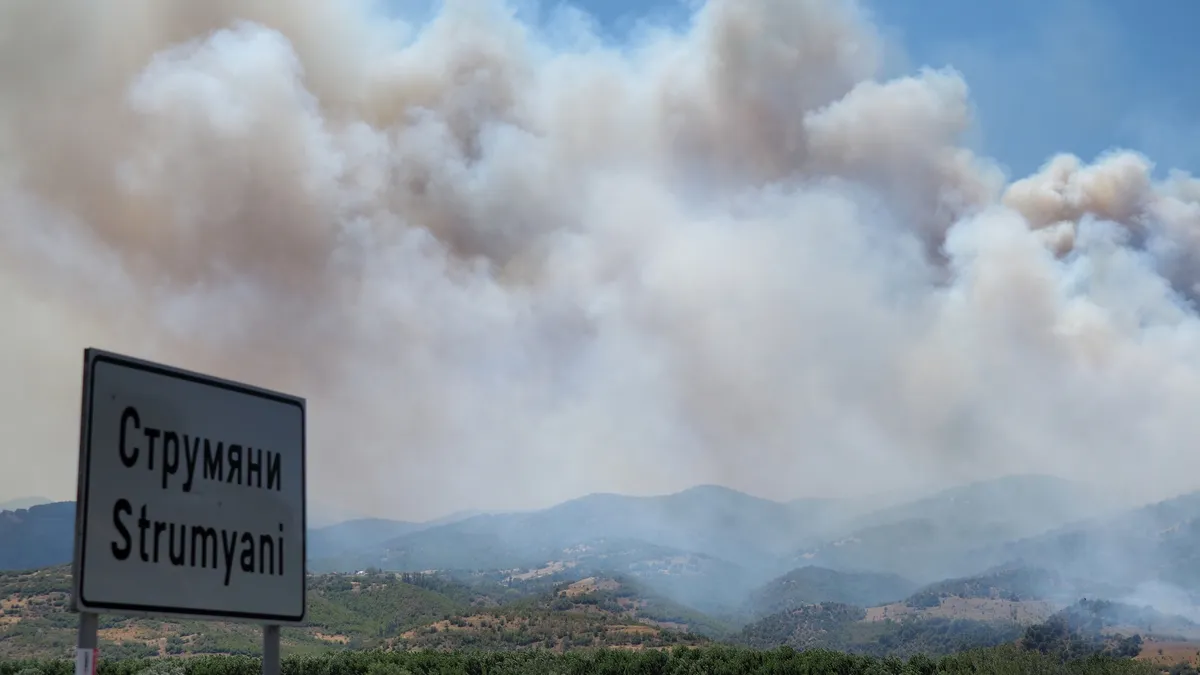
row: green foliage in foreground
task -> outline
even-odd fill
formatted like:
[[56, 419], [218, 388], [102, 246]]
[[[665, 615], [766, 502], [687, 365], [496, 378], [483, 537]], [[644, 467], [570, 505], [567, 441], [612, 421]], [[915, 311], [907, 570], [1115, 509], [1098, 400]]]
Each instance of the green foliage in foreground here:
[[[1147, 675], [1160, 672], [1151, 665], [1130, 660], [1096, 655], [1071, 661], [1010, 646], [975, 650], [936, 659], [918, 655], [908, 660], [854, 655], [819, 649], [798, 651], [786, 647], [767, 651], [721, 646], [697, 648], [677, 648], [671, 651], [592, 650], [561, 653], [537, 650], [518, 652], [403, 652], [351, 651], [283, 659], [282, 675], [759, 675], [815, 674], [864, 675]], [[112, 661], [100, 659], [99, 675], [259, 675], [261, 666], [258, 659], [244, 656], [202, 656], [189, 658]], [[0, 661], [0, 675], [72, 675], [73, 663], [62, 661]]]

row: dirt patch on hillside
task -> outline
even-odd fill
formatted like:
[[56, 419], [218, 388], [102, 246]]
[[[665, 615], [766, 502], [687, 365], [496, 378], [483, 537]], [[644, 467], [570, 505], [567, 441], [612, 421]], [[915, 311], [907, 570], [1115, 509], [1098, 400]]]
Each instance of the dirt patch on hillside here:
[[1158, 666], [1168, 667], [1181, 662], [1185, 662], [1194, 665], [1200, 664], [1200, 642], [1196, 641], [1181, 642], [1177, 641], [1160, 641], [1148, 638], [1144, 641], [1142, 651], [1135, 659], [1148, 662]]
[[989, 598], [970, 598], [948, 597], [941, 599], [939, 606], [926, 608], [912, 608], [901, 602], [867, 609], [866, 622], [876, 622], [890, 619], [897, 620], [908, 618], [931, 618], [935, 617], [993, 622], [1014, 622], [1025, 625], [1043, 622], [1059, 609], [1057, 605], [1043, 601], [1013, 601]]
[[101, 629], [97, 631], [98, 638], [118, 643], [134, 641], [142, 642], [146, 642], [146, 640], [135, 627], [126, 625], [112, 628]]
[[407, 631], [399, 636], [404, 639], [414, 639], [423, 633], [438, 632], [457, 632], [486, 629], [501, 625], [507, 629], [515, 630], [529, 622], [525, 619], [520, 617], [506, 617], [503, 621], [498, 617], [490, 615], [474, 615], [447, 620], [443, 620], [418, 628]]
[[661, 629], [666, 630], [686, 633], [689, 632], [689, 624], [657, 621], [649, 619], [638, 619], [650, 625], [655, 626]]
[[605, 590], [615, 590], [620, 588], [620, 584], [614, 580], [608, 579], [598, 579], [594, 577], [590, 577], [571, 584], [562, 592], [566, 597], [575, 597]]
[[514, 574], [510, 577], [515, 580], [529, 580], [562, 572], [575, 566], [577, 564], [573, 561], [553, 561], [540, 568], [517, 574]]
[[630, 625], [623, 625], [607, 626], [607, 632], [642, 635], [656, 635], [660, 632], [656, 627], [642, 624], [634, 624]]
[[9, 610], [18, 611], [24, 607], [27, 603], [26, 599], [17, 595], [13, 595], [4, 598], [0, 598], [0, 610], [9, 611]]

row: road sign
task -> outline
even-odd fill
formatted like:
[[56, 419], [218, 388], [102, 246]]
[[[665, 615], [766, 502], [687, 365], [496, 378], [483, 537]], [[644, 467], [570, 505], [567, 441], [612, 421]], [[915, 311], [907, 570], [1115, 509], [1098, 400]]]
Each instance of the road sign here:
[[304, 399], [94, 349], [85, 350], [74, 573], [74, 606], [79, 612], [133, 614], [255, 621], [274, 625], [302, 622], [305, 616], [306, 497]]

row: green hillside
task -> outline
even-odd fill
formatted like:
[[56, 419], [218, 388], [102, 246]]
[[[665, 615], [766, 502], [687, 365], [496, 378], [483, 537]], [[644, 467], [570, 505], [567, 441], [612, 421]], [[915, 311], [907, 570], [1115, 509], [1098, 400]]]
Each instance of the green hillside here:
[[[1198, 499], [1187, 496], [981, 552], [979, 560], [1028, 552], [1034, 563], [1017, 562], [950, 579], [926, 579], [924, 588], [891, 571], [849, 571], [851, 561], [871, 559], [902, 569], [942, 555], [947, 569], [966, 565], [964, 545], [994, 536], [987, 532], [961, 537], [955, 528], [971, 518], [949, 515], [957, 505], [988, 506], [1010, 489], [972, 486], [891, 514], [921, 518], [879, 523], [813, 549], [816, 553], [782, 576], [784, 557], [770, 559], [814, 527], [796, 523], [798, 511], [834, 508], [827, 503], [784, 505], [709, 486], [655, 499], [595, 495], [539, 512], [476, 516], [440, 525], [364, 519], [312, 531], [313, 549], [346, 570], [310, 575], [308, 623], [282, 631], [284, 653], [298, 656], [348, 650], [483, 650], [492, 652], [610, 648], [646, 650], [725, 643], [754, 648], [832, 649], [871, 656], [937, 655], [1006, 644], [1049, 645], [1063, 654], [1133, 652], [1135, 635], [1147, 642], [1138, 658], [1170, 659], [1200, 657], [1200, 628], [1182, 618], [1113, 604], [1075, 604], [1082, 598], [1130, 598], [1137, 585], [1085, 583], [1053, 563], [1064, 555], [1103, 554], [1117, 544], [1130, 550], [1093, 561], [1097, 571], [1171, 549], [1172, 565], [1192, 560], [1188, 542], [1200, 539], [1195, 527]], [[62, 566], [0, 573], [0, 659], [70, 655], [77, 618], [68, 611], [69, 570]], [[99, 635], [106, 659], [260, 653], [260, 630], [254, 625], [104, 616]], [[64, 544], [74, 505], [66, 502], [0, 514], [0, 552], [23, 565]], [[821, 567], [812, 560], [841, 556], [842, 567]], [[1184, 598], [1189, 587], [1166, 588]]]
[[905, 600], [905, 604], [911, 607], [934, 607], [947, 598], [966, 598], [1004, 600], [1015, 602], [1036, 601], [1052, 601], [1062, 604], [1068, 604], [1081, 597], [1116, 597], [1129, 594], [1130, 588], [1075, 579], [1048, 569], [1014, 565], [1000, 567], [977, 575], [940, 581], [921, 588]]
[[[307, 624], [282, 630], [282, 645], [293, 675], [309, 672], [319, 664], [357, 675], [401, 675], [411, 665], [409, 673], [516, 672], [610, 672], [754, 672], [772, 662], [794, 668], [840, 663], [839, 672], [874, 672], [886, 665], [901, 674], [905, 659], [915, 658], [919, 673], [937, 657], [964, 652], [972, 653], [938, 662], [948, 667], [1000, 663], [998, 655], [1041, 668], [1070, 658], [1089, 659], [1115, 673], [1148, 672], [1128, 659], [1143, 650], [1141, 633], [1188, 628], [1186, 620], [1113, 603], [1083, 601], [1035, 625], [916, 613], [896, 620], [880, 615], [880, 609], [829, 602], [803, 605], [739, 626], [681, 605], [626, 577], [598, 576], [567, 582], [535, 577], [517, 580], [494, 573], [464, 577], [372, 572], [311, 576]], [[149, 666], [162, 675], [227, 675], [247, 666], [260, 651], [260, 629], [255, 625], [102, 616], [99, 635], [105, 675], [134, 675]], [[67, 611], [69, 570], [61, 567], [0, 575], [0, 675], [14, 675], [33, 666], [43, 675], [67, 675], [59, 662], [25, 660], [67, 658], [74, 647], [77, 616]], [[489, 653], [486, 670], [463, 670], [471, 653]], [[745, 665], [745, 670], [694, 670], [698, 663]], [[249, 657], [245, 660], [208, 660], [200, 657], [217, 654]], [[612, 650], [670, 655], [625, 657]], [[187, 655], [187, 661], [138, 661]], [[222, 670], [193, 670], [203, 663]], [[1021, 672], [1008, 670], [971, 670], [962, 672]], [[769, 672], [832, 672], [777, 669]], [[778, 647], [807, 651], [802, 656]]]
[[[732, 629], [719, 622], [645, 591], [632, 583], [609, 579], [588, 579], [570, 584], [522, 583], [504, 585], [484, 580], [469, 584], [439, 576], [374, 572], [354, 575], [332, 574], [309, 578], [309, 614], [305, 626], [281, 630], [284, 653], [301, 654], [348, 648], [381, 648], [390, 649], [478, 647], [499, 650], [537, 647], [560, 650], [585, 646], [655, 647], [679, 644], [700, 644], [709, 640], [700, 634], [719, 635]], [[0, 659], [69, 655], [74, 647], [77, 616], [67, 610], [70, 587], [69, 568], [57, 567], [31, 572], [0, 572]], [[106, 659], [212, 653], [258, 655], [261, 637], [257, 626], [235, 623], [141, 619], [102, 615], [99, 636]]]
[[867, 612], [861, 608], [839, 603], [823, 603], [802, 607], [768, 616], [745, 627], [735, 638], [736, 642], [756, 648], [767, 648], [784, 645], [799, 649], [822, 648], [880, 656], [943, 655], [982, 646], [994, 646], [1015, 641], [1021, 634], [1021, 628], [1015, 624], [995, 624], [965, 619], [919, 618], [901, 621], [867, 621]]
[[753, 616], [763, 616], [797, 608], [802, 606], [829, 602], [868, 607], [896, 601], [909, 595], [917, 587], [914, 583], [896, 575], [886, 574], [844, 572], [812, 566], [807, 566], [793, 570], [771, 581], [753, 593], [747, 605], [747, 612]]

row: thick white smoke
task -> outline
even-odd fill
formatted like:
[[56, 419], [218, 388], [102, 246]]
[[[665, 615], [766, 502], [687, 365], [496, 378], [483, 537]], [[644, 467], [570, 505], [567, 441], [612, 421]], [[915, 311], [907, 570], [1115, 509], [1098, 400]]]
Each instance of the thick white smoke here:
[[81, 350], [90, 344], [294, 392], [311, 399], [311, 497], [385, 515], [423, 518], [464, 507], [532, 507], [595, 490], [654, 493], [712, 481], [774, 497], [851, 493], [1016, 472], [1046, 472], [1097, 481], [1150, 497], [1195, 487], [1200, 431], [1200, 319], [1186, 300], [1200, 281], [1200, 181], [1182, 174], [1157, 184], [1149, 159], [1118, 152], [1089, 165], [1065, 155], [1015, 183], [960, 142], [973, 123], [967, 83], [953, 70], [924, 70], [899, 79], [880, 80], [885, 44], [855, 5], [833, 0], [709, 0], [683, 32], [648, 28], [637, 45], [616, 49], [569, 25], [547, 38], [492, 1], [456, 0], [420, 29], [382, 20], [364, 1], [12, 0], [0, 4], [0, 417], [0, 493], [70, 495], [74, 476]]

